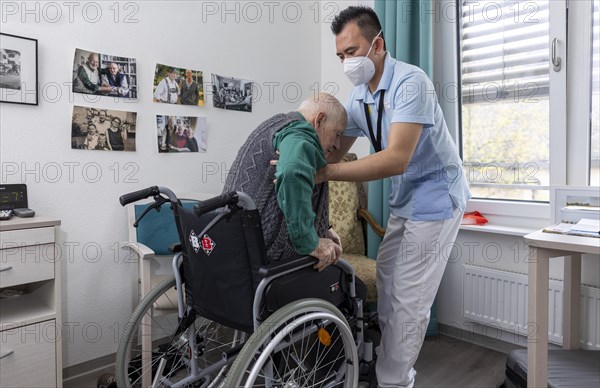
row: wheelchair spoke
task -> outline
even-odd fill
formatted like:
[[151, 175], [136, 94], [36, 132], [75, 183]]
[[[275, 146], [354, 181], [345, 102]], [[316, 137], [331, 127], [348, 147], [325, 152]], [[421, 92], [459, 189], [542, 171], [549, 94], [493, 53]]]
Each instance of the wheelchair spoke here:
[[294, 302], [277, 311], [266, 320], [251, 337], [234, 362], [225, 382], [226, 387], [270, 387], [282, 388], [355, 386], [357, 382], [358, 360], [354, 338], [342, 314], [330, 304], [321, 300], [312, 299]]
[[[162, 376], [158, 376], [159, 386], [188, 386], [201, 380], [204, 387], [215, 386], [225, 378], [229, 365], [233, 361], [223, 362], [222, 354], [239, 345], [245, 339], [236, 330], [227, 328], [206, 318], [196, 316], [195, 322], [193, 319], [180, 321], [175, 311], [155, 310], [154, 303], [159, 299], [170, 300], [165, 293], [176, 284], [173, 277], [164, 281], [147, 295], [137, 308], [125, 329], [117, 351], [116, 372], [117, 383], [120, 388], [136, 388], [150, 385], [156, 377], [161, 360], [165, 360]], [[190, 326], [185, 330], [177, 330], [183, 321]]]

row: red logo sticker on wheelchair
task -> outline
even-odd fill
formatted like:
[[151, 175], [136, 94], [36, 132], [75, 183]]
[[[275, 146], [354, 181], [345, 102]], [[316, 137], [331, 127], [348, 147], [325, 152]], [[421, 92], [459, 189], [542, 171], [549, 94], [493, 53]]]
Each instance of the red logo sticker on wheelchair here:
[[201, 240], [202, 249], [204, 250], [208, 257], [209, 254], [210, 255], [214, 248], [215, 248], [216, 244], [206, 233]]

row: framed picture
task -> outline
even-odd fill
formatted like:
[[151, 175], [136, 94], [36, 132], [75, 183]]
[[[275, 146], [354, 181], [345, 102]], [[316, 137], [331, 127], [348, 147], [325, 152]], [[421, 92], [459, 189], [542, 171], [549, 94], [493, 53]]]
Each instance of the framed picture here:
[[37, 39], [23, 37], [2, 33], [0, 33], [0, 102], [33, 105], [38, 105], [38, 76]]
[[562, 223], [576, 223], [582, 218], [600, 219], [600, 187], [596, 186], [551, 186], [550, 198], [551, 210], [551, 216], [553, 224]]

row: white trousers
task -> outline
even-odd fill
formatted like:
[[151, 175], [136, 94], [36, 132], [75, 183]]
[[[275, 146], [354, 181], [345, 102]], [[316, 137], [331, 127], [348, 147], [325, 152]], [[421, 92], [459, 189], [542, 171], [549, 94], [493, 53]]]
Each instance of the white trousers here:
[[413, 368], [423, 343], [429, 319], [430, 310], [442, 278], [443, 273], [456, 238], [463, 213], [455, 209], [453, 218], [439, 221], [414, 221], [391, 215], [387, 226], [386, 233], [379, 248], [377, 259], [378, 314], [382, 337], [376, 367], [376, 372], [379, 387], [413, 387], [416, 372]]

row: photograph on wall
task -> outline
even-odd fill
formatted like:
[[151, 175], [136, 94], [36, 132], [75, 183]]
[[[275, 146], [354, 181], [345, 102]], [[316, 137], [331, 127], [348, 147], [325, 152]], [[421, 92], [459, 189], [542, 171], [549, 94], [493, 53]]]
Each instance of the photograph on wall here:
[[0, 67], [0, 102], [4, 102], [33, 105], [38, 105], [37, 64], [37, 40], [8, 34], [0, 33], [0, 54], [1, 58]]
[[177, 116], [156, 115], [157, 129], [157, 141], [159, 153], [176, 152], [206, 152], [206, 117]]
[[212, 83], [213, 105], [214, 107], [223, 109], [250, 112], [252, 111], [252, 81], [244, 80], [231, 77], [226, 77], [214, 74], [212, 74]]
[[182, 105], [201, 106], [205, 106], [203, 87], [203, 72], [196, 70], [180, 68], [161, 64], [156, 64], [153, 88], [153, 101], [159, 103], [178, 104]]
[[103, 54], [96, 52], [79, 49], [76, 49], [74, 58], [73, 73], [73, 84], [72, 88], [73, 92], [78, 93], [136, 99], [138, 95], [137, 86], [137, 67], [136, 60], [132, 58]]
[[72, 120], [72, 149], [115, 151], [136, 151], [136, 146], [135, 142], [136, 134], [136, 123], [137, 113], [122, 111], [79, 106], [74, 106]]

